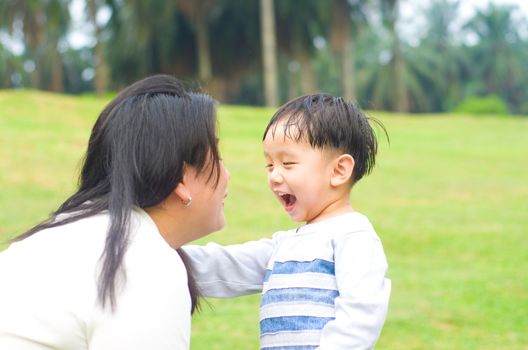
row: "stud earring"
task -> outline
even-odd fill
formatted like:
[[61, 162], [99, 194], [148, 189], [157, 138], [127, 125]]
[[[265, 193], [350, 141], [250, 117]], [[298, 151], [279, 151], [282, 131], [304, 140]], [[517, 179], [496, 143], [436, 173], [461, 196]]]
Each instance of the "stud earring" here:
[[192, 201], [192, 197], [190, 196], [187, 201], [188, 202], [185, 202], [183, 203], [185, 207], [187, 207], [191, 205]]

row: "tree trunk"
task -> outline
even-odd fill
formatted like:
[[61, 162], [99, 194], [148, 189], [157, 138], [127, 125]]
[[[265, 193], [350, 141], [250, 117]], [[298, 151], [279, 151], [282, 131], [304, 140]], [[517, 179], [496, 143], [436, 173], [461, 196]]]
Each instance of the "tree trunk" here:
[[293, 72], [288, 69], [288, 99], [290, 100], [298, 96], [298, 72]]
[[405, 83], [405, 68], [402, 55], [398, 36], [394, 28], [393, 36], [394, 44], [393, 48], [394, 66], [394, 78], [396, 89], [396, 109], [398, 112], [405, 113], [409, 112], [409, 102], [406, 84]]
[[315, 74], [313, 69], [310, 55], [306, 47], [301, 44], [299, 39], [294, 41], [293, 45], [295, 58], [297, 59], [300, 65], [301, 88], [301, 92], [303, 95], [312, 94], [318, 91], [317, 84]]
[[352, 50], [351, 24], [350, 9], [346, 0], [334, 0], [333, 5], [333, 13], [332, 11], [333, 22], [331, 30], [331, 46], [338, 65], [340, 65], [342, 94], [346, 100], [352, 100], [355, 98], [354, 87], [354, 58]]
[[63, 69], [62, 62], [61, 58], [59, 54], [58, 55], [55, 47], [55, 54], [52, 55], [51, 70], [51, 91], [59, 93], [64, 93], [63, 73]]
[[396, 100], [394, 106], [397, 111], [403, 113], [409, 112], [409, 101], [406, 84], [405, 83], [405, 68], [401, 50], [400, 41], [396, 26], [398, 10], [398, 0], [396, 0], [393, 5], [392, 14], [389, 27], [391, 33], [393, 44], [393, 67], [394, 81], [396, 89], [394, 96]]
[[277, 68], [275, 26], [275, 21], [273, 0], [260, 0], [261, 39], [262, 47], [263, 70], [265, 99], [266, 106], [277, 106], [278, 104]]
[[108, 69], [106, 63], [104, 59], [104, 54], [102, 44], [98, 38], [96, 45], [94, 49], [95, 63], [95, 89], [97, 96], [102, 97], [105, 93], [107, 88], [108, 76]]
[[34, 64], [34, 69], [31, 73], [30, 76], [31, 84], [32, 88], [37, 89], [41, 89], [41, 81], [40, 72], [41, 74], [40, 68], [40, 64], [37, 59], [37, 55], [32, 55]]
[[24, 35], [29, 53], [29, 57], [33, 60], [34, 65], [34, 69], [31, 73], [31, 84], [34, 89], [39, 89], [43, 88], [42, 83], [42, 63], [45, 51], [46, 35], [45, 25], [46, 17], [43, 9], [39, 9], [33, 19], [28, 18], [24, 18]]
[[97, 9], [96, 0], [88, 0], [87, 3], [89, 15], [90, 20], [94, 28], [95, 33], [96, 43], [93, 49], [95, 74], [94, 85], [95, 91], [98, 96], [102, 97], [106, 91], [108, 78], [108, 71], [105, 59], [104, 58], [104, 52], [101, 37], [101, 29], [98, 25], [96, 21]]
[[199, 79], [202, 84], [206, 85], [212, 80], [212, 67], [209, 46], [209, 40], [206, 16], [207, 15], [206, 4], [202, 1], [197, 1], [196, 5], [197, 7], [195, 13], [194, 24], [196, 33], [198, 64], [198, 71]]
[[342, 75], [343, 97], [348, 101], [352, 101], [356, 99], [355, 92], [355, 77], [353, 45], [351, 31], [351, 21], [350, 16], [348, 13], [344, 17], [344, 38], [342, 58], [341, 60], [342, 68], [341, 66]]

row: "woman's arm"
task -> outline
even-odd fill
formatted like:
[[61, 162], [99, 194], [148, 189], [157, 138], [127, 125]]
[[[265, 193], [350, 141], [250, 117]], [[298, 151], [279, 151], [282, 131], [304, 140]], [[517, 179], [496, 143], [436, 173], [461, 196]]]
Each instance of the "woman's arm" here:
[[194, 277], [201, 291], [206, 297], [227, 298], [256, 293], [261, 291], [266, 268], [274, 247], [274, 239], [262, 239], [257, 241], [251, 241], [241, 244], [222, 246], [215, 243], [209, 243], [204, 246], [191, 245], [182, 247], [190, 260]]

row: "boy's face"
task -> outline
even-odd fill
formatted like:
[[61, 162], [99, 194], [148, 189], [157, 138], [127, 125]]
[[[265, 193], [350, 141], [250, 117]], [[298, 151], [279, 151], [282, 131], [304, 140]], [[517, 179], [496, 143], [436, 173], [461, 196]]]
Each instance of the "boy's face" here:
[[263, 142], [266, 165], [268, 172], [268, 185], [291, 218], [296, 221], [312, 223], [324, 218], [331, 214], [334, 197], [330, 183], [335, 156], [332, 152], [314, 148], [304, 139], [298, 142], [284, 136], [284, 123], [279, 122], [274, 135], [270, 129]]

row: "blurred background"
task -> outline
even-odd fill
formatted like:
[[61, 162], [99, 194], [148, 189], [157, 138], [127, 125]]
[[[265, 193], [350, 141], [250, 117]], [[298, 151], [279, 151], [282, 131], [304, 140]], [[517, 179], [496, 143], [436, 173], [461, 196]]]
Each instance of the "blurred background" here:
[[[379, 151], [374, 172], [353, 189], [353, 207], [368, 216], [382, 239], [390, 267], [388, 275], [393, 282], [390, 311], [377, 348], [393, 350], [436, 350], [457, 349], [480, 350], [528, 350], [528, 247], [526, 243], [528, 231], [528, 0], [61, 0], [0, 0], [0, 251], [9, 246], [7, 241], [42, 220], [73, 191], [92, 125], [102, 109], [120, 88], [151, 73], [168, 73], [202, 89], [221, 102], [218, 112], [221, 153], [231, 174], [226, 210], [227, 228], [198, 241], [228, 244], [266, 237], [278, 230], [296, 227], [267, 188], [261, 140], [263, 130], [279, 104], [300, 94], [323, 91], [355, 100], [387, 126], [390, 144], [379, 129]], [[259, 295], [227, 300], [209, 300], [193, 321], [192, 348], [197, 350], [258, 349]]]
[[0, 88], [31, 88], [71, 94], [93, 93], [103, 96], [151, 73], [169, 73], [199, 86], [221, 102], [233, 104], [276, 106], [295, 96], [316, 91], [322, 91], [356, 100], [365, 108], [406, 113], [441, 112], [459, 112], [528, 115], [528, 3], [524, 0], [432, 0], [428, 1], [410, 0], [170, 0], [0, 0]]

